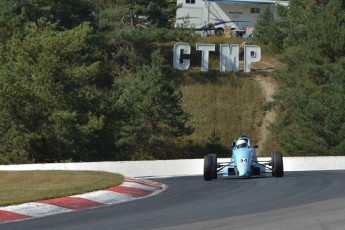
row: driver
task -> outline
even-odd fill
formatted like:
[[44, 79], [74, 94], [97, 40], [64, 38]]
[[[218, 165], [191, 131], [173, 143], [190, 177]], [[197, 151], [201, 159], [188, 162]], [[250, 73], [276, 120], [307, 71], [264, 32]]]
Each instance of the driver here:
[[243, 148], [248, 147], [248, 143], [243, 139], [241, 139], [236, 142], [236, 147], [239, 148]]
[[238, 141], [241, 140], [243, 140], [247, 142], [248, 147], [252, 146], [251, 145], [249, 139], [250, 138], [244, 135], [240, 136], [238, 139]]

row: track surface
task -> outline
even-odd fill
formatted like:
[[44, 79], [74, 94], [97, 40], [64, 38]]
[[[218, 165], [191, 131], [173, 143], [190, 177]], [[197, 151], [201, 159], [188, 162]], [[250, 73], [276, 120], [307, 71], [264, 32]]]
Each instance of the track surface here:
[[274, 178], [270, 177], [246, 179], [219, 179], [208, 182], [203, 181], [202, 176], [155, 179], [155, 181], [164, 183], [168, 186], [167, 190], [158, 195], [125, 203], [83, 211], [60, 214], [51, 216], [4, 224], [0, 224], [0, 230], [44, 229], [85, 230], [110, 229], [123, 230], [182, 229], [227, 229], [236, 230], [253, 229], [257, 230], [278, 229], [329, 230], [344, 229], [345, 223], [345, 185], [344, 181], [345, 171], [333, 171], [331, 172], [287, 172], [284, 178]]

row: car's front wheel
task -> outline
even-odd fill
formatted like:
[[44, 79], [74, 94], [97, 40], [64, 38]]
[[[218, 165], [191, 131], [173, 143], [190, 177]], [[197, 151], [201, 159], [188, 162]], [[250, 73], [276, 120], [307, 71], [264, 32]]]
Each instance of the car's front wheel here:
[[213, 167], [212, 162], [212, 156], [208, 154], [206, 156], [205, 154], [204, 161], [204, 170], [203, 174], [205, 182], [206, 181], [211, 181], [213, 176], [212, 175], [212, 171]]
[[212, 160], [212, 179], [217, 179], [217, 163], [218, 165], [217, 160], [217, 154], [213, 153], [208, 155], [210, 155], [211, 156]]
[[283, 158], [282, 153], [278, 151], [274, 151], [271, 155], [272, 174], [272, 176], [279, 177], [283, 177], [284, 175]]

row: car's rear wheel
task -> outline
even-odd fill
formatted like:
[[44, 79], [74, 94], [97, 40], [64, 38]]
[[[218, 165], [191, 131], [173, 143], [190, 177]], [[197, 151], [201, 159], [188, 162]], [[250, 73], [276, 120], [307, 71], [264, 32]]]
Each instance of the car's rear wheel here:
[[217, 154], [213, 153], [212, 154], [208, 154], [211, 156], [212, 160], [212, 179], [217, 179]]
[[212, 161], [212, 156], [208, 154], [209, 155], [205, 155], [204, 160], [204, 173], [203, 171], [204, 180], [208, 181], [212, 180], [212, 167], [213, 169]]
[[283, 177], [284, 175], [283, 158], [282, 153], [278, 151], [274, 151], [271, 156], [272, 172], [272, 176], [279, 177]]

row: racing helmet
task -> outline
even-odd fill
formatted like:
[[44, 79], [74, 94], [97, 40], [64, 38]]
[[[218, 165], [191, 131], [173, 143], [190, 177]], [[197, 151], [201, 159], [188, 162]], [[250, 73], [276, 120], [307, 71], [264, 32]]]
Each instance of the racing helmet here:
[[248, 146], [248, 144], [245, 140], [241, 139], [236, 142], [236, 147], [239, 148], [244, 148]]

